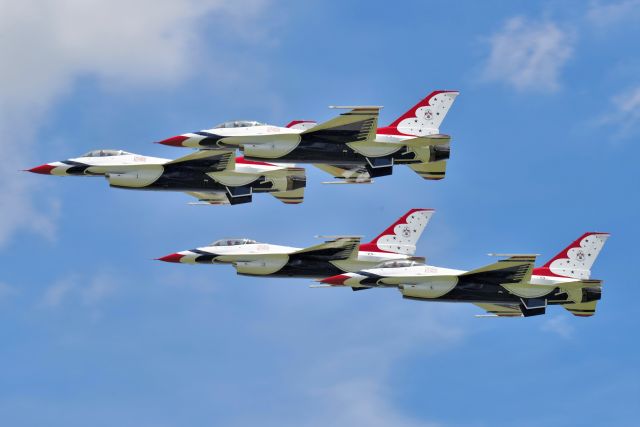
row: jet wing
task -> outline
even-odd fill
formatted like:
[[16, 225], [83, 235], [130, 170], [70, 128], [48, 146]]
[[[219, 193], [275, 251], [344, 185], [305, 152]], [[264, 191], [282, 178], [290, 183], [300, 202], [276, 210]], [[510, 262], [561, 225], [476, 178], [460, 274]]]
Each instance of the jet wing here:
[[339, 165], [313, 164], [317, 168], [332, 175], [332, 176], [341, 181], [323, 182], [323, 184], [368, 184], [374, 182], [365, 166], [351, 165]]
[[[461, 280], [470, 281], [474, 281], [498, 285], [519, 283], [526, 284], [530, 283], [532, 273], [537, 255], [533, 254], [514, 254], [505, 259], [499, 261], [495, 263], [470, 271], [459, 276]], [[497, 253], [496, 256], [502, 256]]]
[[189, 204], [196, 205], [227, 205], [231, 204], [226, 194], [222, 193], [196, 192], [189, 192], [185, 193], [198, 199], [198, 202], [192, 202]]
[[357, 256], [360, 243], [360, 237], [341, 237], [325, 242], [321, 244], [298, 250], [290, 255], [291, 259], [303, 258], [309, 260], [328, 261], [345, 260]]
[[204, 173], [221, 171], [227, 169], [235, 169], [235, 151], [205, 150], [200, 150], [191, 154], [179, 158], [169, 162], [164, 165], [165, 170], [176, 168], [186, 168], [192, 170], [199, 171]]
[[375, 141], [376, 135], [379, 112], [381, 107], [375, 106], [365, 106], [357, 107], [332, 107], [335, 108], [351, 108], [351, 110], [336, 117], [330, 120], [319, 124], [301, 133], [301, 139], [310, 141], [319, 140], [340, 144], [368, 141]]
[[514, 304], [499, 304], [479, 303], [475, 303], [475, 305], [485, 310], [488, 314], [480, 315], [475, 316], [478, 317], [525, 317], [521, 309], [520, 305]]

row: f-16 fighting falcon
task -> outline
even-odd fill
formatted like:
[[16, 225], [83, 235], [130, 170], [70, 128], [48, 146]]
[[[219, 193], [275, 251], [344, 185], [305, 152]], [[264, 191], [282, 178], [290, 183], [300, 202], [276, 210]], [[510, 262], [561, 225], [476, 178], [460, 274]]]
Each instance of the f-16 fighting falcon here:
[[128, 189], [147, 190], [182, 191], [198, 199], [198, 204], [231, 205], [251, 202], [253, 192], [267, 192], [287, 204], [297, 204], [303, 201], [306, 182], [305, 169], [291, 166], [260, 162], [249, 161], [241, 157], [235, 157], [233, 151], [198, 151], [175, 160], [139, 155], [120, 150], [94, 150], [75, 158], [58, 162], [49, 163], [27, 170], [34, 173], [62, 176], [105, 176], [111, 187]]
[[396, 260], [413, 260], [416, 248], [416, 244], [433, 213], [432, 209], [412, 209], [405, 214], [369, 243], [360, 244], [360, 237], [348, 236], [328, 236], [333, 239], [321, 244], [303, 249], [257, 242], [249, 239], [222, 239], [204, 247], [171, 254], [157, 259], [166, 262], [193, 264], [208, 264], [217, 263], [232, 264], [236, 269], [238, 274], [257, 276], [319, 278], [329, 275], [370, 268], [383, 261]]
[[337, 183], [370, 183], [372, 178], [392, 174], [394, 164], [405, 164], [425, 179], [436, 180], [444, 178], [450, 153], [450, 136], [441, 134], [439, 128], [459, 92], [438, 90], [430, 94], [388, 126], [378, 128], [377, 124], [380, 107], [337, 107], [351, 110], [321, 124], [309, 121], [297, 120], [282, 128], [253, 121], [226, 122], [211, 129], [175, 136], [159, 142], [166, 145], [207, 149], [238, 147], [243, 151], [246, 158], [254, 160], [303, 163], [311, 163], [338, 179]]
[[535, 255], [498, 255], [506, 258], [495, 263], [470, 271], [465, 271], [431, 266], [407, 260], [385, 262], [374, 268], [351, 273], [337, 275], [319, 281], [330, 286], [348, 286], [355, 290], [383, 287], [396, 287], [404, 298], [425, 301], [466, 302], [475, 304], [488, 312], [487, 316], [510, 317], [525, 317], [545, 314], [548, 305], [560, 305], [575, 315], [585, 317], [595, 315], [596, 303], [601, 297], [601, 280], [590, 280], [592, 265], [610, 234], [591, 232], [583, 235], [541, 267], [534, 269]]

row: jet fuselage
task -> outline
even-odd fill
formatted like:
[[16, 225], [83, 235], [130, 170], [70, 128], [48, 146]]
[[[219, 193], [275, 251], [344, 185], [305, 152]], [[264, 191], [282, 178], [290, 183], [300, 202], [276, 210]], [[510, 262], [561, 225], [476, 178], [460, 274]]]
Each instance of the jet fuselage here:
[[252, 276], [285, 277], [318, 278], [370, 268], [384, 261], [393, 260], [403, 260], [416, 258], [412, 256], [389, 252], [359, 251], [355, 259], [335, 259], [335, 255], [340, 249], [329, 248], [308, 253], [299, 253], [301, 248], [282, 246], [263, 243], [247, 243], [235, 244], [249, 239], [223, 239], [211, 245], [169, 255], [159, 259], [165, 261], [190, 264], [232, 264], [237, 270], [238, 274]]

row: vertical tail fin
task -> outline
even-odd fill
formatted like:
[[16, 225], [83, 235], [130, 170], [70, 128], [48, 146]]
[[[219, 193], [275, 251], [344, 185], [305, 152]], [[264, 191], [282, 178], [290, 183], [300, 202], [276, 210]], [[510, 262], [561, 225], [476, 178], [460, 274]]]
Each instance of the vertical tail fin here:
[[387, 127], [378, 129], [378, 133], [389, 134], [422, 136], [440, 133], [439, 129], [441, 124], [459, 92], [455, 91], [438, 90], [434, 91], [397, 119]]
[[609, 233], [593, 232], [587, 232], [580, 237], [547, 262], [542, 267], [534, 269], [534, 274], [538, 275], [557, 276], [574, 278], [579, 279], [589, 279], [591, 274], [591, 268], [594, 262], [604, 245], [609, 236]]
[[416, 248], [416, 244], [422, 234], [434, 211], [433, 209], [424, 209], [411, 209], [369, 243], [361, 245], [360, 250], [364, 251], [379, 252], [392, 252], [409, 255], [414, 255]]

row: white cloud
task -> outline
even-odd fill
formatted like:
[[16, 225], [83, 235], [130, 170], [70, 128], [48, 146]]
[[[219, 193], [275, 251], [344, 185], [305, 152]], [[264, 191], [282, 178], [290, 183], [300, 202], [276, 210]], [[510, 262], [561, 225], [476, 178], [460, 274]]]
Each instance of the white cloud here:
[[89, 306], [97, 304], [101, 302], [113, 294], [117, 288], [116, 280], [115, 278], [105, 274], [98, 274], [89, 282], [87, 286], [82, 289], [81, 295], [82, 303], [85, 305]]
[[[301, 425], [311, 427], [330, 425], [340, 427], [363, 425], [378, 427], [424, 427], [438, 425], [432, 420], [425, 420], [409, 415], [395, 403], [388, 384], [391, 374], [408, 358], [420, 357], [430, 361], [459, 344], [465, 337], [466, 323], [476, 320], [466, 315], [462, 304], [454, 304], [402, 301], [397, 291], [389, 289], [370, 290], [368, 295], [360, 295], [356, 299], [348, 289], [331, 289], [296, 293], [296, 305], [305, 307], [305, 322], [291, 323], [290, 306], [291, 300], [275, 287], [267, 294], [261, 295], [260, 300], [270, 314], [268, 324], [261, 323], [250, 330], [272, 346], [295, 344], [295, 349], [288, 357], [287, 368], [283, 373], [288, 389], [295, 390], [291, 405], [293, 423], [283, 422], [281, 414], [267, 411], [260, 414], [259, 425]], [[255, 424], [257, 420], [241, 418], [237, 425]]]
[[615, 130], [612, 133], [613, 137], [623, 139], [636, 135], [640, 130], [640, 85], [638, 85], [615, 95], [610, 99], [608, 111], [602, 114], [590, 123], [594, 126], [603, 127], [609, 127]]
[[0, 0], [0, 56], [4, 59], [0, 71], [0, 148], [5, 166], [0, 171], [0, 192], [4, 209], [0, 210], [0, 246], [5, 245], [18, 229], [27, 229], [50, 238], [55, 235], [55, 224], [59, 203], [53, 200], [35, 203], [33, 195], [39, 192], [34, 179], [18, 172], [19, 168], [31, 166], [38, 126], [59, 97], [69, 91], [78, 77], [88, 76], [96, 79], [106, 87], [151, 87], [177, 84], [188, 77], [206, 55], [199, 39], [199, 31], [205, 24], [202, 18], [213, 17], [209, 24], [227, 30], [251, 34], [250, 25], [239, 25], [255, 18], [264, 11], [265, 0], [162, 0], [61, 0], [54, 2], [43, 0]]
[[571, 58], [573, 50], [573, 36], [552, 21], [537, 22], [528, 20], [522, 17], [515, 17], [508, 20], [502, 30], [491, 36], [489, 41], [491, 50], [484, 69], [484, 79], [491, 81], [505, 82], [518, 90], [547, 91], [554, 91], [560, 88], [560, 74], [567, 61]]
[[570, 318], [566, 315], [555, 315], [554, 317], [549, 317], [542, 323], [541, 328], [544, 331], [553, 333], [567, 339], [571, 338], [573, 336], [574, 328], [570, 322], [569, 323]]
[[640, 0], [623, 0], [625, 1], [611, 2], [592, 1], [589, 6], [586, 16], [589, 24], [601, 29], [608, 28], [614, 25], [620, 24], [627, 20], [636, 19], [640, 16]]
[[116, 291], [118, 280], [116, 276], [103, 273], [99, 273], [91, 278], [84, 278], [78, 275], [71, 275], [58, 280], [46, 289], [41, 301], [40, 306], [50, 308], [57, 308], [69, 303], [78, 303], [85, 307], [91, 308], [96, 306], [101, 303]]
[[68, 297], [74, 290], [77, 286], [76, 281], [76, 277], [66, 277], [55, 282], [47, 288], [42, 299], [41, 306], [54, 308], [63, 304]]
[[0, 282], [0, 301], [13, 295], [16, 293], [16, 290], [8, 284]]
[[319, 392], [314, 397], [322, 400], [325, 404], [321, 416], [311, 420], [303, 425], [311, 427], [331, 425], [337, 427], [359, 426], [378, 427], [434, 427], [440, 424], [417, 420], [403, 415], [389, 404], [389, 399], [380, 383], [367, 379], [342, 382]]

